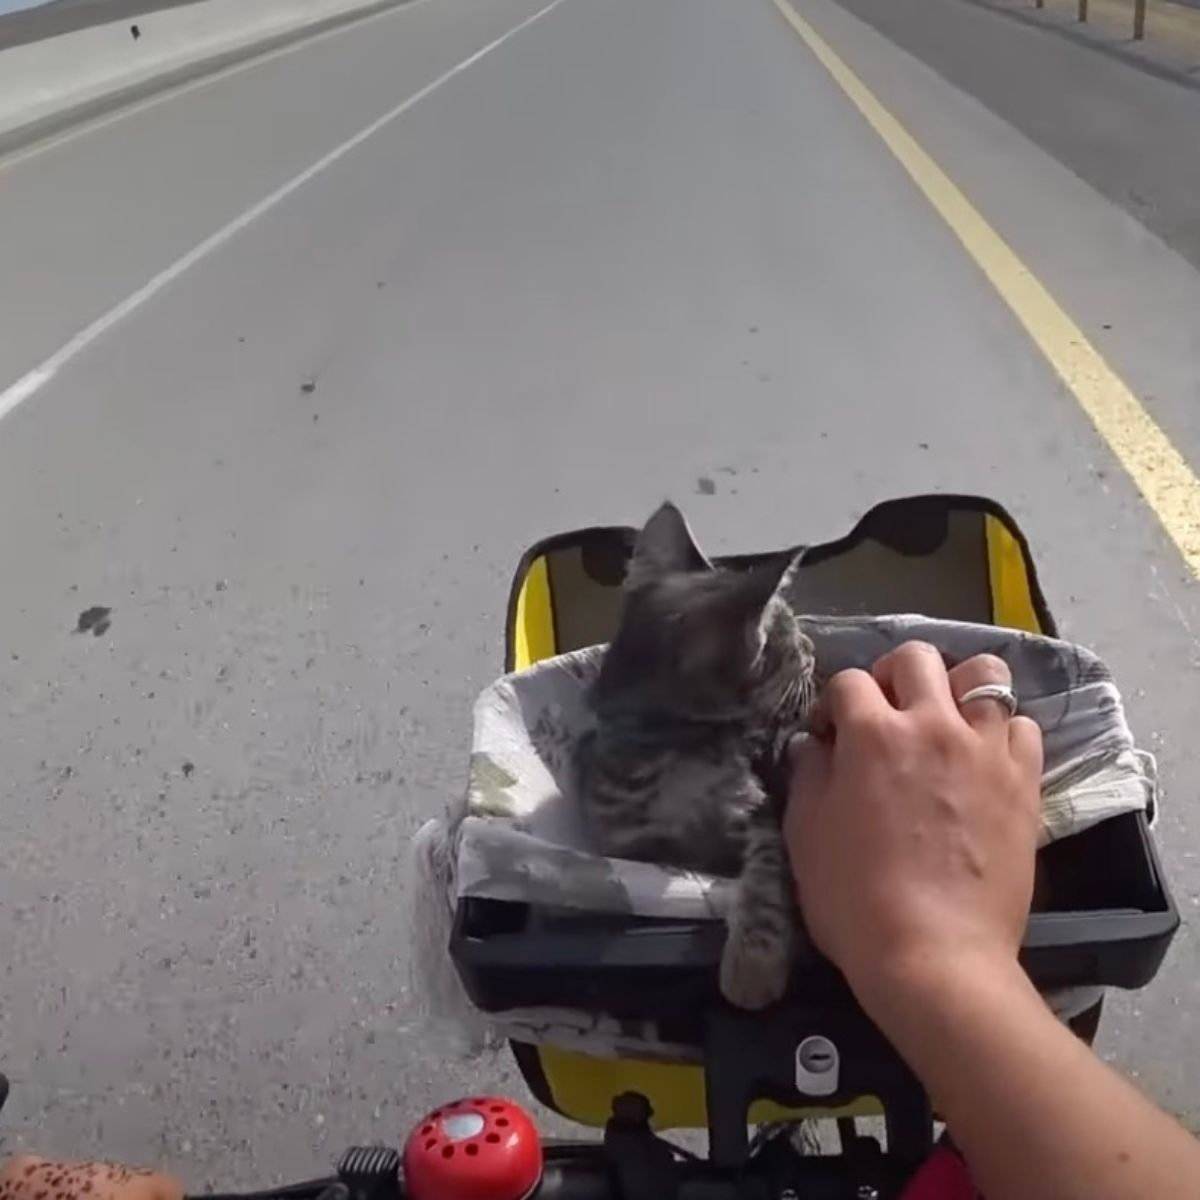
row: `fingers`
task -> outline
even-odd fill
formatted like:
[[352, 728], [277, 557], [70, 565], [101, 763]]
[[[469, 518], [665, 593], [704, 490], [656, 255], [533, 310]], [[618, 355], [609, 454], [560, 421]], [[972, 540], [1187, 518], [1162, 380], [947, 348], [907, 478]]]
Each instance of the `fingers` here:
[[788, 746], [788, 755], [790, 770], [790, 792], [797, 792], [807, 790], [806, 786], [821, 781], [827, 772], [829, 763], [830, 749], [829, 745], [811, 736], [798, 735], [792, 738]]
[[810, 736], [800, 736], [793, 738], [788, 747], [789, 767], [788, 801], [784, 823], [785, 837], [789, 837], [799, 818], [799, 811], [806, 799], [814, 797], [824, 788], [829, 776], [832, 748], [829, 744]]
[[[811, 716], [810, 729], [813, 737], [827, 743], [835, 739], [838, 728], [869, 723], [895, 708], [903, 710], [926, 705], [944, 706], [956, 713], [979, 734], [1010, 737], [1010, 727], [1016, 723], [1003, 699], [983, 696], [961, 703], [971, 691], [988, 685], [1012, 689], [1012, 673], [1006, 661], [992, 654], [978, 654], [947, 671], [939, 651], [925, 642], [907, 642], [878, 660], [870, 673], [853, 669], [840, 672], [828, 682]], [[1034, 722], [1022, 722], [1011, 744], [1032, 763], [1035, 753], [1040, 771], [1041, 734]]]
[[1007, 733], [1011, 754], [1018, 764], [1040, 780], [1043, 767], [1043, 744], [1042, 731], [1035, 721], [1025, 716], [1015, 716], [1008, 723]]
[[856, 669], [849, 669], [836, 673], [825, 686], [810, 719], [812, 736], [825, 741], [833, 741], [838, 727], [880, 714], [891, 707], [872, 674]]
[[930, 703], [945, 706], [953, 704], [946, 668], [940, 653], [933, 645], [918, 641], [911, 641], [903, 644], [877, 661], [872, 671], [875, 680], [897, 707], [903, 710]]
[[964, 719], [978, 732], [985, 734], [1006, 730], [1011, 720], [1009, 709], [1003, 701], [996, 698], [982, 697], [962, 703], [962, 697], [977, 688], [988, 685], [1012, 686], [1012, 673], [1005, 661], [991, 654], [979, 654], [958, 664], [949, 671], [948, 678], [951, 693]]

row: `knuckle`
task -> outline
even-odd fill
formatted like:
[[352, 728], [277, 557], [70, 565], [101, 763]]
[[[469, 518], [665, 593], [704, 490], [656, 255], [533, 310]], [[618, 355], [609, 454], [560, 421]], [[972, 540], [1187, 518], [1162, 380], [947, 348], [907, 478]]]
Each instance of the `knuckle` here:
[[1006, 676], [1010, 673], [1007, 663], [997, 655], [989, 653], [983, 653], [975, 656], [973, 660], [981, 670]]
[[933, 712], [924, 717], [921, 732], [922, 744], [925, 750], [944, 760], [959, 753], [965, 748], [971, 745], [969, 726], [941, 712]]
[[969, 668], [972, 678], [979, 678], [982, 682], [1009, 683], [1012, 677], [1010, 668], [1004, 660], [996, 655], [989, 653], [985, 653], [974, 656], [963, 664], [964, 668]]
[[900, 645], [894, 653], [898, 656], [913, 658], [924, 656], [932, 656], [941, 659], [941, 652], [932, 644], [926, 641], [918, 639], [912, 639]]
[[1027, 755], [1031, 757], [1039, 766], [1043, 761], [1044, 743], [1041, 727], [1031, 718], [1021, 715], [1013, 716], [1010, 724], [1009, 737], [1010, 746], [1015, 744], [1021, 746]]
[[834, 674], [827, 685], [827, 691], [844, 691], [855, 687], [871, 678], [869, 673], [859, 668], [845, 668]]
[[792, 735], [787, 741], [786, 750], [787, 761], [793, 769], [801, 764], [811, 752], [810, 738], [806, 733]]
[[830, 709], [841, 714], [845, 714], [861, 706], [861, 701], [864, 695], [868, 695], [875, 686], [871, 674], [856, 668], [849, 668], [839, 672], [832, 677], [826, 686], [824, 698]]
[[1037, 722], [1028, 716], [1019, 714], [1013, 716], [1011, 720], [1011, 726], [1017, 730], [1024, 736], [1035, 738], [1041, 742], [1041, 729]]
[[853, 724], [854, 732], [861, 745], [870, 748], [880, 748], [889, 743], [892, 737], [895, 718], [891, 712], [874, 710], [857, 715]]

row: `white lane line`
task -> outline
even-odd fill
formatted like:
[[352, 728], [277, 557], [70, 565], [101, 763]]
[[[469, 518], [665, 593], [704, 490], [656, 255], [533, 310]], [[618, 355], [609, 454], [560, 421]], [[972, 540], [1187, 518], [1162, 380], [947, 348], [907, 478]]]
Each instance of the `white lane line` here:
[[560, 5], [564, 0], [552, 0], [548, 4], [466, 58], [338, 146], [200, 243], [123, 301], [106, 312], [78, 333], [54, 353], [0, 393], [0, 420], [38, 392], [75, 358], [116, 325], [138, 309], [210, 254], [228, 242], [256, 220], [451, 80]]

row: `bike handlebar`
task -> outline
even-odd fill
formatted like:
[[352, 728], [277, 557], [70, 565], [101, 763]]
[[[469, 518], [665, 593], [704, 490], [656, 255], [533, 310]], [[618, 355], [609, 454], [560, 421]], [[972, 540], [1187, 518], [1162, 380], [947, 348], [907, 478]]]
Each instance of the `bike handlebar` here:
[[[727, 1172], [702, 1160], [687, 1158], [675, 1162], [668, 1187], [657, 1190], [659, 1200], [738, 1200], [775, 1200], [784, 1196], [796, 1200], [896, 1200], [912, 1168], [875, 1148], [873, 1152], [807, 1156], [790, 1151], [751, 1160], [741, 1172]], [[541, 1179], [531, 1195], [531, 1200], [631, 1200], [629, 1182], [616, 1170], [599, 1143], [551, 1143], [544, 1146], [545, 1158]], [[190, 1196], [185, 1200], [419, 1200], [408, 1191], [401, 1172], [368, 1188], [348, 1187], [341, 1178], [331, 1177], [256, 1192]], [[523, 1198], [497, 1196], [493, 1200], [519, 1200]], [[434, 1200], [457, 1200], [449, 1193]]]

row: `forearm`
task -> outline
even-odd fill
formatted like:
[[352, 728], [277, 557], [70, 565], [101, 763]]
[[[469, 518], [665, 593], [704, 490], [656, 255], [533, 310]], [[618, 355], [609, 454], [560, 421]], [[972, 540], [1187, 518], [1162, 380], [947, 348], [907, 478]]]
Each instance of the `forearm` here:
[[895, 1004], [881, 995], [873, 1005], [887, 1033], [927, 1087], [988, 1200], [1147, 1200], [1160, 1196], [1200, 1195], [1200, 1144], [1100, 1060], [1050, 1013], [1018, 966], [967, 970], [959, 963], [940, 977], [922, 982], [922, 1004]]

